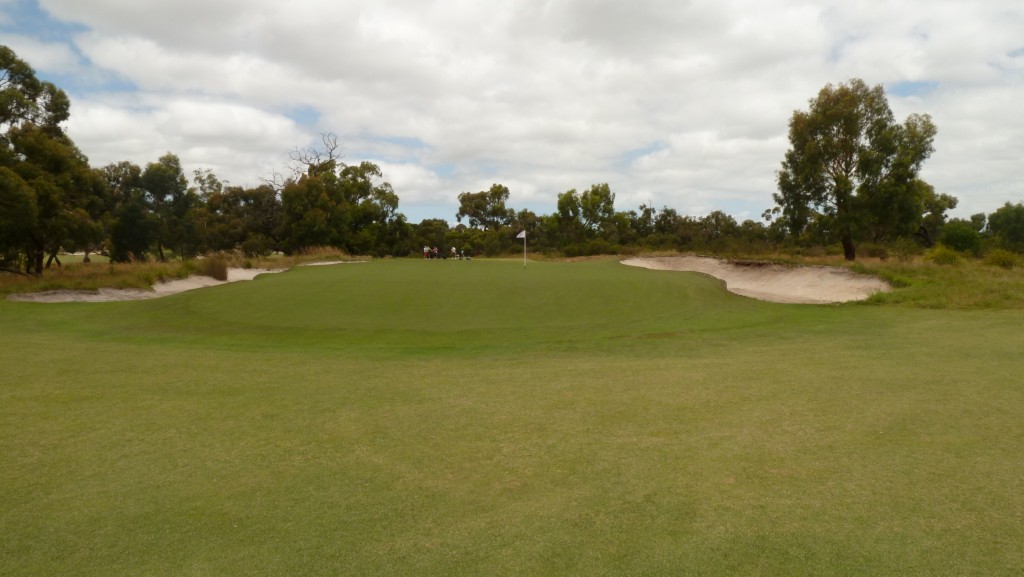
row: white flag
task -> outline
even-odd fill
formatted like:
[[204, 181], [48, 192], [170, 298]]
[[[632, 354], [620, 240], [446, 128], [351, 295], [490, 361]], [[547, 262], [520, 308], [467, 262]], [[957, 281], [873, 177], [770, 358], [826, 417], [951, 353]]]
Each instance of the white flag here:
[[516, 238], [519, 239], [525, 239], [526, 237], [526, 231], [524, 230], [518, 234]]

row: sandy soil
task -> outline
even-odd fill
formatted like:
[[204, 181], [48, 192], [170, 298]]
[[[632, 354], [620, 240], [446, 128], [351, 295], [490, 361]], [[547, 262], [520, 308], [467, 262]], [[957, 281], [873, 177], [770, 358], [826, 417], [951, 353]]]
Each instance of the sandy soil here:
[[685, 271], [702, 273], [724, 281], [727, 290], [736, 294], [761, 300], [784, 303], [821, 304], [862, 300], [877, 292], [890, 290], [889, 285], [880, 279], [854, 273], [846, 269], [815, 266], [789, 266], [762, 262], [742, 261], [729, 261], [712, 258], [690, 256], [672, 257], [633, 258], [622, 261], [623, 264], [657, 270]]
[[220, 281], [210, 277], [193, 275], [188, 278], [158, 283], [151, 290], [102, 288], [97, 291], [81, 291], [61, 290], [9, 295], [8, 300], [51, 303], [58, 302], [107, 302], [156, 298], [199, 288], [219, 285], [231, 282], [250, 280], [261, 274], [282, 272], [281, 270], [228, 268], [228, 281]]

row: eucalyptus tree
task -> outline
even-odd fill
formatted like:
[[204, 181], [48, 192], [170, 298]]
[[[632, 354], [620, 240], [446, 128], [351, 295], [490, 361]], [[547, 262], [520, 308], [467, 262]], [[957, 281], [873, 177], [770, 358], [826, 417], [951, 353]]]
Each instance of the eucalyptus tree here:
[[102, 195], [102, 180], [88, 167], [88, 161], [62, 129], [61, 125], [70, 115], [70, 101], [64, 92], [51, 83], [39, 80], [30, 65], [21, 59], [7, 46], [0, 46], [0, 212], [5, 215], [2, 220], [18, 221], [0, 233], [0, 260], [5, 267], [23, 264], [27, 274], [42, 274], [45, 255], [50, 254], [52, 260], [63, 245], [73, 246], [94, 243], [99, 232], [95, 219], [102, 206], [95, 198]]
[[109, 191], [107, 215], [104, 220], [106, 227], [106, 235], [109, 242], [109, 257], [116, 262], [143, 261], [147, 259], [149, 251], [156, 241], [159, 223], [152, 211], [152, 206], [143, 187], [141, 166], [129, 161], [122, 161], [101, 167], [100, 171]]
[[486, 230], [498, 230], [511, 224], [515, 218], [515, 211], [506, 206], [511, 191], [505, 186], [500, 184], [493, 184], [488, 191], [470, 192], [464, 192], [458, 195], [460, 207], [456, 215], [457, 221], [461, 223], [465, 217], [469, 226]]
[[796, 110], [788, 123], [790, 145], [777, 176], [778, 192], [773, 197], [792, 233], [799, 235], [813, 223], [827, 236], [835, 237], [842, 243], [845, 259], [854, 260], [856, 256], [856, 243], [881, 227], [896, 230], [915, 226], [923, 211], [922, 187], [915, 185], [922, 164], [932, 153], [936, 128], [927, 114], [912, 114], [901, 124], [897, 124], [881, 85], [870, 87], [859, 78], [836, 86], [828, 84], [811, 100], [807, 111]]
[[306, 173], [286, 181], [281, 191], [282, 220], [281, 239], [283, 248], [289, 252], [315, 246], [331, 246], [355, 253], [375, 252], [382, 242], [392, 245], [408, 234], [404, 217], [397, 212], [399, 199], [390, 184], [381, 180], [383, 175], [379, 166], [371, 162], [362, 162], [357, 165], [346, 165], [333, 156], [322, 162], [309, 162]]
[[168, 151], [155, 162], [147, 164], [141, 176], [141, 183], [158, 224], [156, 231], [156, 244], [158, 256], [161, 261], [166, 260], [165, 248], [172, 248], [179, 258], [189, 258], [196, 255], [199, 249], [196, 225], [192, 211], [200, 202], [199, 196], [194, 189], [190, 189], [179, 158]]
[[579, 193], [573, 188], [557, 196], [557, 218], [559, 233], [563, 243], [578, 243], [607, 235], [614, 231], [615, 218], [614, 203], [615, 196], [607, 183], [592, 185], [590, 189]]

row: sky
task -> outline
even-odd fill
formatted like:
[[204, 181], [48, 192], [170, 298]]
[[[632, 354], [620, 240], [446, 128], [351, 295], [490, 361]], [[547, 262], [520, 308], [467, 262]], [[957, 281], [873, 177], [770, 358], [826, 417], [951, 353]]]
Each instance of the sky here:
[[290, 174], [290, 152], [318, 144], [323, 134], [336, 135], [347, 163], [376, 162], [400, 198], [399, 210], [413, 223], [436, 217], [455, 223], [459, 193], [483, 191], [498, 182], [510, 188], [508, 207], [552, 214], [559, 193], [607, 182], [615, 195], [615, 210], [636, 210], [642, 204], [698, 217], [719, 209], [740, 220], [757, 219], [773, 204], [777, 171], [788, 147], [788, 120], [825, 86], [857, 78], [884, 87], [898, 122], [913, 113], [930, 114], [938, 129], [934, 152], [921, 174], [938, 191], [960, 199], [953, 216], [967, 216], [1024, 200], [1024, 4], [1017, 0], [891, 0], [874, 2], [761, 0], [174, 0], [0, 0], [0, 41], [69, 95], [73, 107], [65, 129], [94, 166], [128, 160], [144, 166], [170, 151], [180, 158], [187, 174], [207, 169], [232, 185], [255, 186], [277, 174]]

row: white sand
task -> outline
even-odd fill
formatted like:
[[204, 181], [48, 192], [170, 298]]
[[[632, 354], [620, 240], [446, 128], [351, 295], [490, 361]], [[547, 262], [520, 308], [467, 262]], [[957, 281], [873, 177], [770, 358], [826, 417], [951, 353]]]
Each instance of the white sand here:
[[862, 300], [877, 292], [890, 290], [889, 285], [880, 279], [855, 273], [846, 269], [820, 266], [790, 266], [760, 262], [740, 261], [733, 262], [712, 258], [690, 256], [635, 258], [623, 260], [623, 264], [657, 270], [685, 271], [705, 274], [724, 281], [727, 290], [736, 294], [761, 300], [784, 303], [821, 304]]
[[107, 302], [156, 298], [199, 288], [215, 286], [232, 282], [251, 280], [261, 274], [282, 272], [281, 270], [228, 268], [227, 281], [220, 281], [211, 277], [194, 275], [187, 278], [157, 283], [151, 290], [102, 288], [97, 291], [83, 291], [61, 290], [9, 295], [8, 299], [16, 301], [53, 303], [58, 302]]

